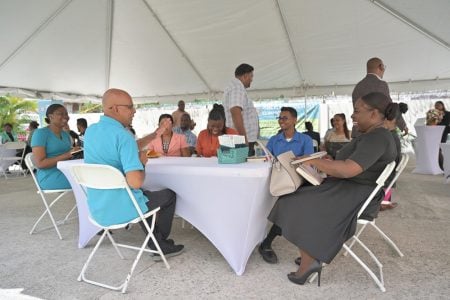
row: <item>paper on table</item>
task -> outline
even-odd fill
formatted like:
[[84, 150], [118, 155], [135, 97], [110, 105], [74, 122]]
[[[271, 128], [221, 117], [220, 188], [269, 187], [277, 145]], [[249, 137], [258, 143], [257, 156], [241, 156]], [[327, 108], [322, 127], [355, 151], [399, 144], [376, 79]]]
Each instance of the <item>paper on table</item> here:
[[235, 148], [235, 145], [240, 144], [245, 144], [245, 137], [240, 135], [223, 135], [219, 136], [219, 144], [222, 146], [230, 147], [231, 148]]

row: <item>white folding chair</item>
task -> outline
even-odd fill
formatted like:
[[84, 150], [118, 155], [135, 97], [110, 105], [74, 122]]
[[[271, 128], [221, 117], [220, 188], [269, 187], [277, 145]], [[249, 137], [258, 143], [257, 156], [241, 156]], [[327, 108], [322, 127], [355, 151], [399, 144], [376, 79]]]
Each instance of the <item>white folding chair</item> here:
[[[402, 258], [404, 255], [393, 241], [375, 224], [375, 220], [367, 220], [359, 217], [358, 222], [361, 226], [356, 235], [359, 238], [361, 234], [366, 227], [368, 225], [372, 226], [384, 239], [398, 254]], [[402, 154], [400, 162], [396, 168], [396, 172], [395, 176], [391, 181], [387, 188], [385, 189], [385, 193], [388, 193], [401, 174], [405, 168], [409, 160], [408, 154]], [[353, 240], [351, 244], [347, 247], [352, 248], [356, 240]], [[346, 251], [343, 255], [347, 255]]]
[[[37, 193], [40, 195], [45, 207], [44, 211], [35, 223], [31, 229], [30, 234], [33, 234], [38, 224], [43, 218], [47, 214], [48, 214], [55, 229], [58, 235], [59, 239], [63, 239], [58, 228], [58, 225], [62, 225], [68, 221], [70, 216], [75, 209], [76, 205], [71, 209], [64, 219], [56, 221], [55, 220], [52, 213], [50, 209], [53, 205], [65, 195], [72, 191], [71, 189], [46, 190], [41, 189], [35, 176], [34, 171], [36, 168], [33, 162], [33, 153], [28, 153], [25, 158], [25, 162], [31, 174], [37, 189]], [[57, 196], [49, 205], [46, 196], [52, 194]], [[42, 228], [41, 231], [47, 229], [52, 227]]]
[[[26, 143], [21, 141], [17, 141], [15, 142], [8, 142], [2, 145], [3, 149], [2, 154], [0, 154], [0, 163], [5, 162], [10, 162], [10, 166], [17, 162], [18, 165], [23, 175], [26, 176], [26, 171], [20, 167], [24, 158], [25, 149], [26, 147]], [[8, 170], [2, 170], [3, 174], [6, 180], [8, 178], [7, 175], [6, 171]], [[22, 155], [18, 156], [16, 152], [20, 150], [22, 150]], [[13, 155], [8, 155], [12, 151]], [[5, 165], [7, 164], [2, 164]]]
[[313, 143], [313, 147], [315, 152], [318, 152], [319, 150], [319, 145], [317, 141], [318, 140], [313, 139], [312, 141]]
[[[101, 225], [93, 218], [89, 211], [89, 218], [91, 222], [97, 226], [102, 228], [104, 231], [84, 265], [77, 281], [83, 281], [95, 285], [114, 290], [121, 290], [122, 293], [125, 293], [134, 270], [143, 252], [153, 253], [159, 254], [164, 262], [167, 269], [171, 269], [153, 233], [155, 225], [156, 213], [161, 208], [157, 208], [144, 214], [141, 210], [122, 173], [115, 168], [107, 165], [93, 164], [76, 164], [71, 166], [71, 173], [76, 182], [81, 186], [87, 198], [87, 188], [106, 190], [111, 189], [125, 189], [127, 192], [137, 212], [138, 217], [123, 223], [106, 226]], [[138, 253], [124, 282], [118, 286], [113, 286], [87, 279], [85, 273], [94, 255], [103, 241], [106, 235], [108, 237], [121, 259], [125, 259], [124, 258], [118, 247], [129, 248], [127, 249], [138, 250]], [[116, 243], [110, 233], [110, 230], [124, 228], [130, 223], [134, 224], [142, 221], [147, 231], [146, 238], [140, 247]], [[158, 250], [145, 249], [150, 238]], [[150, 227], [145, 219], [153, 215]], [[114, 199], [111, 199], [111, 207], [114, 207]], [[116, 213], [120, 214], [120, 210]]]
[[[351, 250], [351, 248], [344, 243], [342, 248], [351, 255], [366, 271], [375, 282], [382, 292], [385, 292], [384, 282], [382, 270], [382, 265], [377, 258], [367, 246], [354, 234], [350, 239], [352, 239], [356, 242], [368, 253], [379, 268], [379, 277], [377, 277], [373, 271]], [[395, 167], [395, 160], [387, 165], [381, 174], [376, 181], [377, 185], [372, 192], [365, 201], [363, 205], [358, 212], [358, 219], [373, 199], [379, 192], [384, 186], [385, 182], [393, 171]], [[317, 272], [309, 280], [311, 283], [317, 276]]]

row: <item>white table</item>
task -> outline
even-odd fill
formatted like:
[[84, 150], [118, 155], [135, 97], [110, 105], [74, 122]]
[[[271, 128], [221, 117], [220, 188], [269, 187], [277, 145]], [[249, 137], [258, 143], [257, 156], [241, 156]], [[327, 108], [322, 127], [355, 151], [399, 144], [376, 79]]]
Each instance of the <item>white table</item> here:
[[[267, 217], [276, 199], [269, 194], [270, 163], [248, 163], [232, 165], [219, 165], [216, 158], [195, 158], [165, 157], [149, 160], [146, 169], [146, 179], [142, 188], [149, 190], [159, 190], [168, 187], [177, 193], [177, 200], [176, 213], [194, 226], [210, 240], [225, 258], [236, 274], [242, 275], [249, 257], [257, 244], [262, 240], [266, 232], [267, 222]], [[74, 181], [69, 170], [71, 164], [82, 162], [82, 160], [58, 161], [58, 168], [65, 174], [72, 186], [77, 203], [80, 224], [79, 247], [84, 247], [99, 229], [89, 222], [86, 199], [80, 188]]]
[[205, 235], [215, 246], [224, 257], [237, 275], [243, 275], [246, 264], [255, 247], [265, 236], [267, 224], [267, 217], [276, 199], [269, 194], [270, 163], [248, 163], [228, 165], [219, 165], [216, 158], [193, 158], [167, 157], [157, 159], [150, 159], [146, 167], [146, 179], [144, 183], [144, 189], [157, 190], [164, 188], [169, 188], [177, 193], [177, 199], [176, 214], [185, 219]]
[[415, 144], [416, 163], [416, 167], [413, 171], [413, 173], [424, 174], [428, 174], [435, 175], [443, 173], [438, 164], [439, 146], [444, 128], [444, 126], [432, 126], [420, 125], [416, 124], [415, 126], [417, 137]]
[[440, 145], [444, 159], [444, 176], [446, 183], [450, 183], [450, 141], [446, 143], [441, 143]]
[[76, 164], [83, 163], [83, 159], [75, 160], [59, 161], [57, 164], [57, 168], [62, 171], [68, 180], [71, 185], [76, 200], [79, 219], [79, 231], [78, 248], [84, 248], [88, 243], [101, 229], [90, 222], [88, 217], [88, 213], [87, 200], [84, 193], [81, 188], [81, 186], [76, 183], [72, 176], [70, 172], [70, 165]]
[[5, 149], [4, 145], [0, 144], [0, 174], [7, 171], [10, 166], [14, 164], [14, 161], [8, 160], [2, 160], [2, 157], [12, 157], [16, 156], [16, 150], [14, 149]]

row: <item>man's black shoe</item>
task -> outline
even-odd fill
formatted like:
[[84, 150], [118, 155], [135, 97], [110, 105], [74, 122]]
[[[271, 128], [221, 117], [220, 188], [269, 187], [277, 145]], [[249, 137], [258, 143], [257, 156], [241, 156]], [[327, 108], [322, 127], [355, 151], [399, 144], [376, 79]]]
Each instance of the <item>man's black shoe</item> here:
[[[158, 241], [158, 243], [165, 257], [167, 258], [179, 255], [180, 254], [184, 251], [184, 245], [175, 245], [173, 241], [172, 242], [172, 243], [168, 240], [164, 241]], [[157, 261], [161, 261], [162, 259], [160, 255], [156, 253], [151, 253], [153, 260]], [[153, 243], [152, 241], [149, 241], [148, 245], [151, 250], [156, 250], [156, 248]]]
[[276, 254], [272, 248], [270, 247], [264, 247], [263, 248], [262, 243], [258, 248], [259, 253], [263, 256], [262, 257], [267, 263], [274, 264], [278, 263], [278, 259]]

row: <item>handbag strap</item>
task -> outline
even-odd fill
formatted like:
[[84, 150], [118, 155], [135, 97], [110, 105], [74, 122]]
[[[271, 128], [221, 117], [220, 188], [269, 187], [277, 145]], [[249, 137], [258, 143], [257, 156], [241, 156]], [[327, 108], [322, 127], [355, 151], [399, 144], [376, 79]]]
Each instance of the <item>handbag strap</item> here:
[[257, 140], [256, 142], [261, 149], [262, 149], [269, 160], [270, 161], [272, 162], [276, 160], [276, 159], [270, 151], [268, 150], [266, 146], [261, 143], [261, 142]]

